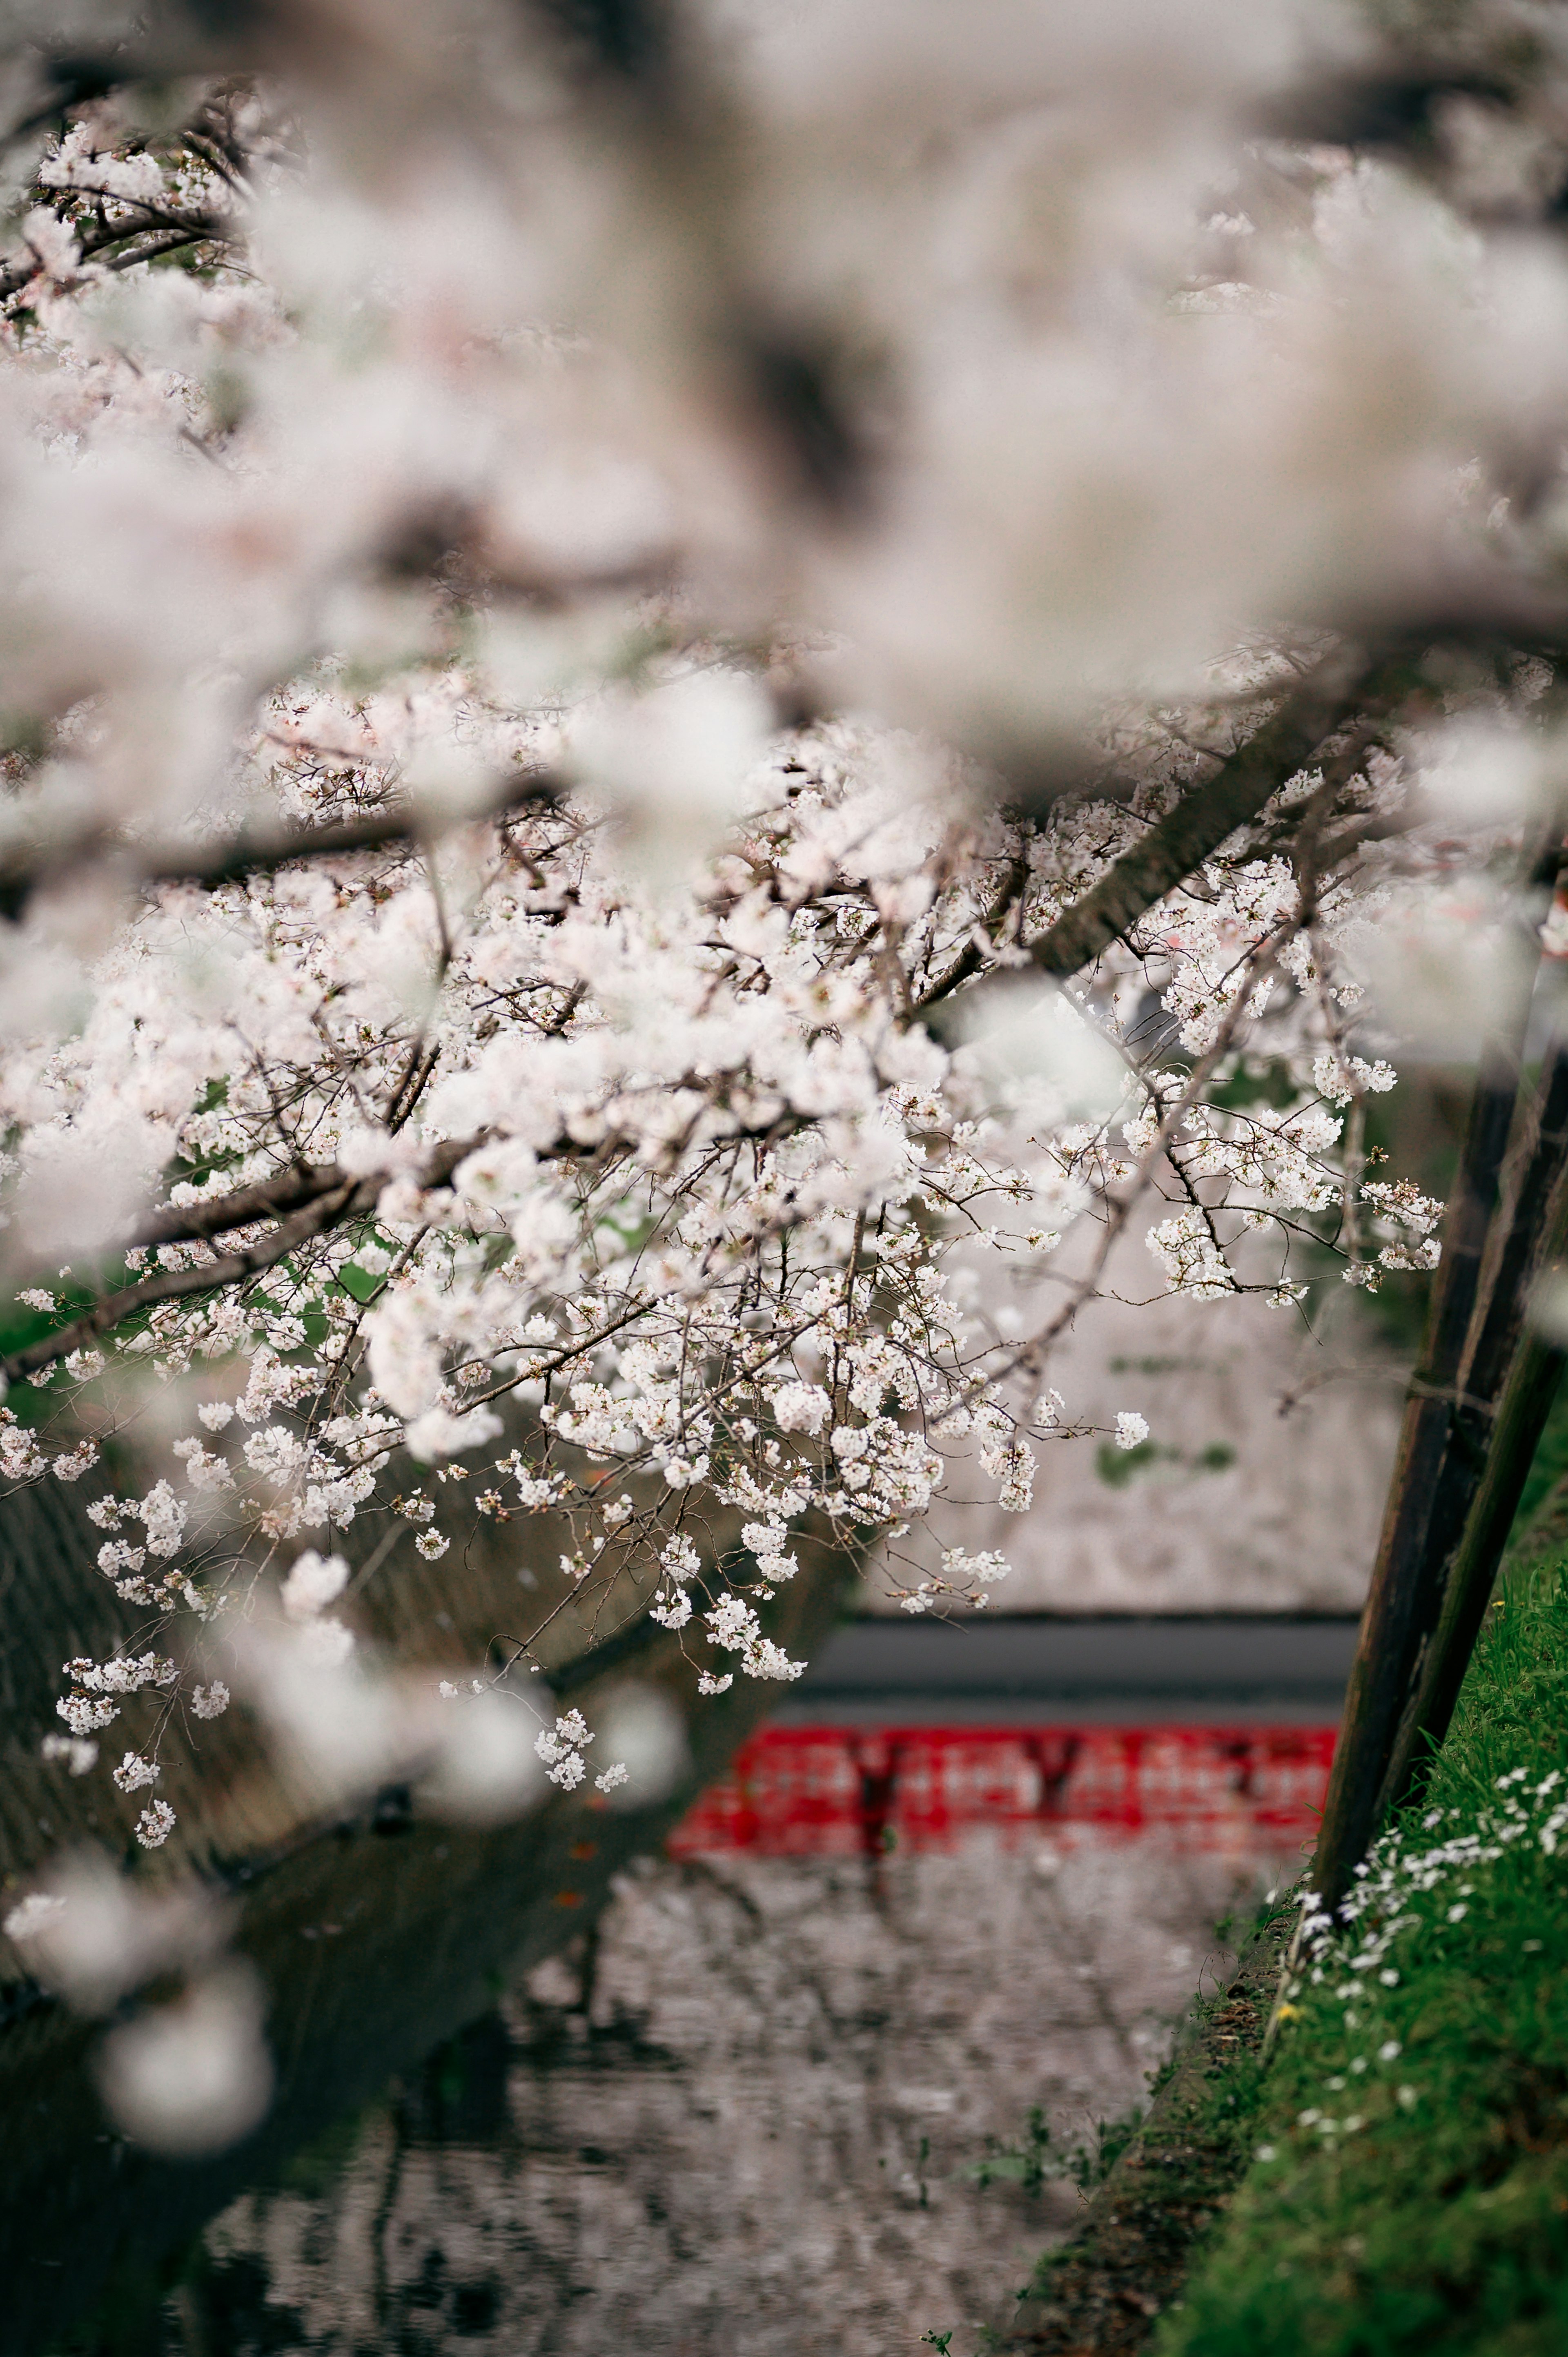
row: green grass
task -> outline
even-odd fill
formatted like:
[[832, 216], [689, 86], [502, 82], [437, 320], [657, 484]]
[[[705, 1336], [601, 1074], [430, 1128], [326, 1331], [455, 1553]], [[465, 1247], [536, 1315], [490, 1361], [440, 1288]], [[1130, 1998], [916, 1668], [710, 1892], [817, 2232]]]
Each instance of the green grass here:
[[1181, 2297], [1160, 2321], [1153, 2351], [1162, 2357], [1549, 2357], [1568, 2351], [1568, 1577], [1556, 1567], [1519, 1577], [1491, 1613], [1424, 1806], [1407, 1813], [1374, 1852], [1368, 1905], [1350, 1932], [1305, 1949], [1273, 2058], [1250, 2105], [1255, 2158]]

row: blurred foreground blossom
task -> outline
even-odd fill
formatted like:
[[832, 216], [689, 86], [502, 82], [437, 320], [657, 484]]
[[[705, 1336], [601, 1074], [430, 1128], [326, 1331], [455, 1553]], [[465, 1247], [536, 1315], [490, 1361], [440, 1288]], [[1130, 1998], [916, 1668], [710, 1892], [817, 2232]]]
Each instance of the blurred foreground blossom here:
[[84, 2013], [109, 2013], [123, 1996], [162, 1972], [199, 1965], [220, 1950], [228, 1935], [233, 1911], [209, 1891], [189, 1881], [149, 1892], [116, 1871], [102, 1853], [83, 1850], [59, 1860], [43, 1885], [20, 1901], [5, 1919], [4, 1929], [40, 1982]]
[[154, 2153], [192, 2158], [226, 2149], [261, 2123], [271, 2096], [274, 2072], [263, 2029], [263, 2008], [260, 1984], [247, 1966], [231, 1961], [194, 1983], [179, 2000], [139, 2014], [109, 2032], [99, 2055], [98, 2076], [108, 2112], [124, 2135]]

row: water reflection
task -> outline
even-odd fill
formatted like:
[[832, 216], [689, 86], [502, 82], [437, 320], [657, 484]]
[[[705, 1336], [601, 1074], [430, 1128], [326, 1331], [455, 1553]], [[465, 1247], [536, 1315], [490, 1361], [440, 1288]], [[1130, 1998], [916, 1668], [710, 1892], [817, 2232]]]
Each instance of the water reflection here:
[[[665, 2357], [776, 2357], [911, 2350], [923, 2331], [993, 2317], [1045, 2242], [1071, 2224], [1075, 2189], [973, 2181], [988, 2139], [1015, 2140], [1035, 2104], [1069, 2144], [1135, 2100], [1216, 1941], [1215, 1919], [1298, 1860], [1304, 1791], [1272, 1810], [1235, 1753], [1214, 1738], [1206, 1809], [1188, 1759], [1186, 1819], [1159, 1765], [1174, 1757], [1165, 1729], [1144, 1765], [1165, 1820], [1140, 1831], [1069, 1813], [1070, 1776], [1025, 1790], [1002, 1738], [959, 1754], [972, 1805], [931, 1836], [898, 1818], [931, 1803], [930, 1762], [883, 1776], [880, 1825], [827, 1807], [813, 1840], [787, 1834], [753, 1754], [667, 1857], [629, 1876], [599, 1926], [568, 1960], [554, 1960], [289, 2185], [247, 2194], [208, 2229], [204, 2264], [165, 2312], [169, 2357], [493, 2352], [510, 2357], [603, 2357], [630, 2346]], [[817, 1799], [866, 1792], [867, 1762], [842, 1749], [835, 1770], [815, 1732]], [[782, 1783], [801, 1799], [800, 1746]], [[739, 1805], [751, 1808], [752, 1840], [735, 1837]], [[1005, 1803], [986, 1814], [986, 1774]]]

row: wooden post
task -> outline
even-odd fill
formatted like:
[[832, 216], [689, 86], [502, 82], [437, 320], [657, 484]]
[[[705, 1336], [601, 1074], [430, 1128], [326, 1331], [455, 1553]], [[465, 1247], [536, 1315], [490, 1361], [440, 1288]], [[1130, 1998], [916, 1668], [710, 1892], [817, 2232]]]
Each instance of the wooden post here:
[[[1459, 1553], [1466, 1545], [1470, 1517], [1500, 1438], [1498, 1401], [1513, 1370], [1524, 1329], [1529, 1293], [1542, 1259], [1556, 1253], [1557, 1199], [1568, 1160], [1568, 1042], [1559, 1038], [1549, 1054], [1541, 1084], [1533, 1138], [1494, 1222], [1495, 1245], [1489, 1243], [1483, 1267], [1482, 1290], [1456, 1382], [1450, 1448], [1440, 1472], [1428, 1530], [1423, 1583], [1428, 1599], [1373, 1817], [1379, 1824], [1406, 1793], [1412, 1735], [1428, 1656]], [[1550, 1388], [1541, 1417], [1551, 1407]]]
[[1380, 1794], [1423, 1645], [1436, 1625], [1442, 1600], [1433, 1577], [1433, 1542], [1445, 1559], [1464, 1522], [1459, 1485], [1448, 1464], [1455, 1448], [1458, 1391], [1518, 1091], [1517, 1043], [1489, 1045], [1478, 1072], [1459, 1165], [1444, 1226], [1442, 1256], [1431, 1297], [1422, 1353], [1409, 1387], [1396, 1461], [1314, 1863], [1313, 1882], [1324, 1907], [1336, 1908], [1373, 1835]]
[[[1520, 1341], [1496, 1418], [1491, 1445], [1462, 1536], [1444, 1581], [1440, 1619], [1422, 1665], [1418, 1688], [1401, 1723], [1380, 1802], [1380, 1813], [1419, 1797], [1450, 1723], [1529, 1471], [1558, 1389], [1566, 1354], [1560, 1345], [1531, 1330]], [[1568, 1177], [1559, 1184], [1543, 1260], [1551, 1262], [1568, 1248]]]

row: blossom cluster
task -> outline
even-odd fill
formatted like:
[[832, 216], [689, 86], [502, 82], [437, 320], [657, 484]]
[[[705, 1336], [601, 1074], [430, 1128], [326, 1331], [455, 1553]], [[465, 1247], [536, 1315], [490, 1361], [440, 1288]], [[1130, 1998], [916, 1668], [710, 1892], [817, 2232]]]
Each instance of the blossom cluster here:
[[[1255, 1295], [1298, 1312], [1326, 1260], [1359, 1288], [1433, 1267], [1441, 1207], [1381, 1163], [1368, 1113], [1394, 1082], [1401, 1025], [1376, 1003], [1379, 948], [1435, 908], [1483, 962], [1515, 912], [1462, 889], [1533, 841], [1530, 796], [1432, 807], [1452, 746], [1506, 786], [1549, 770], [1553, 673], [1537, 655], [1422, 663], [1424, 621], [1398, 680], [1352, 659], [1355, 619], [1421, 582], [1541, 573], [1500, 486], [1560, 466], [1564, 287], [1555, 249], [1493, 239], [1454, 158], [1413, 171], [1319, 138], [1258, 150], [1256, 108], [1305, 63], [1292, 40], [1193, 38], [1134, 105], [1118, 38], [1029, 36], [996, 18], [993, 67], [1017, 119], [972, 155], [974, 59], [929, 25], [892, 96], [836, 71], [831, 26], [760, 32], [705, 159], [700, 223], [636, 135], [599, 136], [585, 86], [498, 23], [486, 81], [455, 111], [441, 40], [403, 92], [429, 137], [369, 194], [343, 125], [409, 70], [397, 44], [313, 107], [314, 80], [192, 81], [186, 119], [158, 134], [114, 91], [42, 126], [0, 284], [0, 468], [10, 481], [0, 614], [5, 842], [19, 916], [0, 944], [0, 1209], [21, 1331], [0, 1429], [3, 1481], [90, 1481], [101, 1571], [150, 1642], [183, 1616], [218, 1627], [265, 1570], [298, 1645], [328, 1668], [354, 1647], [349, 1565], [403, 1539], [435, 1564], [462, 1518], [537, 1526], [584, 1612], [628, 1581], [708, 1691], [799, 1674], [765, 1620], [809, 1543], [885, 1557], [907, 1609], [986, 1602], [1004, 1558], [927, 1545], [920, 1526], [961, 1447], [1006, 1512], [1030, 1511], [1045, 1450], [1091, 1433], [1047, 1382], [1054, 1345], [1101, 1289], [1116, 1240], [1145, 1224], [1155, 1281], [1200, 1300]], [[856, 425], [756, 294], [797, 258], [800, 319], [869, 304], [865, 346], [898, 360]], [[1158, 866], [1165, 823], [1213, 791], [1341, 658], [1344, 685], [1178, 875]], [[815, 195], [896, 150], [950, 157], [950, 183], [881, 167], [824, 244]], [[62, 1710], [71, 1773], [126, 1698], [73, 1667]], [[1047, 184], [1078, 222], [1045, 264], [1017, 243]], [[1384, 447], [1388, 373], [1413, 348], [1425, 367], [1405, 388], [1410, 463]], [[603, 224], [637, 222], [658, 264], [586, 266]], [[1019, 1280], [1005, 1317], [972, 1278], [982, 1253]], [[581, 1782], [584, 1743], [560, 1720], [550, 1773]], [[535, 192], [574, 189], [567, 257]], [[1129, 1406], [1098, 1437], [1135, 1450], [1148, 1423]], [[1061, 947], [1111, 884], [1122, 916]], [[200, 1721], [228, 1699], [212, 1678], [180, 1693]], [[627, 287], [668, 290], [656, 325]], [[453, 120], [499, 131], [444, 149]]]

